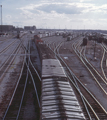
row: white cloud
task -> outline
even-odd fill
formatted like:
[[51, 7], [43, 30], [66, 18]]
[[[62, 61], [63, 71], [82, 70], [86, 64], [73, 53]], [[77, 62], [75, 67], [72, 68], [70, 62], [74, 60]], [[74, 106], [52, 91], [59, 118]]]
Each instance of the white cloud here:
[[102, 1], [94, 0], [20, 0], [17, 2], [13, 0], [2, 0], [3, 6], [3, 23], [10, 23], [17, 26], [18, 25], [35, 25], [40, 27], [41, 26], [45, 27], [48, 26], [51, 28], [53, 27], [58, 28], [65, 28], [65, 26], [68, 28], [77, 28], [78, 25], [78, 28], [84, 28], [84, 24], [86, 27], [87, 28], [96, 28], [97, 30], [97, 25], [100, 25], [101, 29], [106, 28], [107, 26], [106, 19], [107, 21], [107, 4], [106, 0], [100, 0]]
[[11, 19], [12, 18], [11, 15], [7, 15], [6, 17], [7, 19]]

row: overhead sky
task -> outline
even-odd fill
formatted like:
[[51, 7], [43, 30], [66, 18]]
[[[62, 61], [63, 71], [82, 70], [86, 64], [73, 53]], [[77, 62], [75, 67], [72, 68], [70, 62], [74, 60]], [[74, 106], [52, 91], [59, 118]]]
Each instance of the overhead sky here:
[[[17, 27], [30, 26], [34, 25], [38, 28], [47, 28], [70, 29], [98, 29], [107, 30], [107, 0], [1, 0], [0, 4], [2, 5], [3, 24], [9, 25], [13, 25]], [[1, 12], [0, 14], [1, 16]]]

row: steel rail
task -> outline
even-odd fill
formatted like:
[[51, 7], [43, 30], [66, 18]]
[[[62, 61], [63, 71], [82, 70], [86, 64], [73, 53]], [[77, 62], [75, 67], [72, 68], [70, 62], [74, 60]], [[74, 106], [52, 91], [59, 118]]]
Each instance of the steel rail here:
[[[34, 77], [32, 76], [29, 68], [30, 56], [29, 54], [28, 59], [29, 57], [28, 62], [28, 64], [25, 60], [26, 65], [28, 69], [27, 70], [27, 74], [25, 83], [23, 92], [21, 102], [19, 108], [18, 114], [17, 115], [16, 120], [18, 120], [20, 113], [22, 104], [24, 97], [25, 92], [28, 79], [28, 71], [30, 74], [32, 79]], [[30, 48], [29, 49], [29, 50], [26, 49], [28, 48], [25, 49], [25, 46], [23, 44], [22, 46], [24, 46], [23, 49], [24, 47], [25, 52], [27, 51], [29, 52], [30, 55], [30, 49]], [[36, 92], [37, 100], [38, 100], [37, 89]], [[40, 103], [38, 101], [39, 106], [40, 109]], [[31, 46], [30, 45], [29, 43], [29, 47]], [[34, 69], [36, 70], [35, 67]], [[33, 65], [33, 67], [34, 67], [34, 66]], [[40, 76], [39, 77], [40, 79]], [[34, 84], [34, 83], [33, 82], [33, 84]]]
[[[95, 113], [94, 109], [91, 106], [84, 96], [81, 92], [79, 88], [78, 84], [77, 85], [76, 78], [75, 78], [75, 75], [72, 72], [68, 66], [62, 58], [60, 57], [60, 54], [59, 54], [59, 49], [57, 49], [58, 50], [57, 52], [58, 52], [58, 56], [60, 59], [65, 64], [66, 68], [68, 69], [71, 75], [73, 76], [73, 79], [74, 79], [75, 83], [71, 80], [71, 78], [69, 77], [69, 75], [66, 76], [69, 78], [69, 80], [73, 83], [74, 86], [77, 89], [79, 93], [83, 103], [84, 105], [90, 120], [92, 120], [92, 118], [90, 114], [88, 109], [86, 103], [90, 106], [91, 109], [95, 115], [98, 120], [100, 120], [96, 113]], [[67, 71], [66, 74], [67, 74]], [[87, 102], [85, 103], [85, 102]], [[60, 47], [60, 46], [59, 46]]]
[[5, 118], [9, 109], [10, 106], [13, 100], [15, 94], [18, 86], [19, 84], [20, 78], [21, 78], [24, 66], [26, 56], [25, 55], [23, 63], [19, 77], [16, 85], [11, 98], [9, 104], [3, 117], [3, 120], [5, 120]]
[[80, 53], [76, 48], [77, 47], [74, 48], [76, 52], [76, 49], [80, 55], [81, 59], [84, 58], [82, 59], [86, 59], [85, 60], [94, 70], [97, 74], [103, 81], [107, 86], [107, 83], [104, 79], [95, 68], [87, 59], [87, 58]]
[[[93, 65], [88, 61], [88, 59], [85, 57], [85, 50], [84, 50], [84, 55], [81, 54], [82, 53], [77, 50], [81, 57], [81, 58], [83, 57], [90, 64], [91, 67], [93, 67], [94, 70], [95, 70], [95, 72], [99, 75], [99, 77], [101, 77], [102, 80], [103, 80], [103, 82], [107, 85], [107, 82], [106, 82], [107, 81], [107, 78], [105, 74], [102, 66], [103, 58], [104, 58], [105, 51], [107, 49], [106, 46], [104, 44], [101, 44], [101, 45], [104, 48], [104, 53], [103, 53], [103, 56], [101, 61], [101, 69], [104, 76], [105, 80], [103, 79], [103, 77], [98, 73], [98, 71], [93, 67]], [[76, 47], [75, 47], [75, 50], [76, 50]], [[78, 45], [77, 45], [78, 46]], [[106, 81], [105, 80], [106, 80]]]
[[[96, 77], [94, 75], [90, 69], [86, 64], [82, 58], [84, 57], [80, 57], [80, 56], [75, 49], [74, 47], [74, 50], [75, 52], [82, 62], [86, 67], [95, 80], [102, 90], [107, 96], [107, 93], [98, 81]], [[93, 69], [95, 70], [94, 67]], [[103, 80], [105, 81], [104, 78]], [[105, 84], [107, 84], [106, 82]], [[87, 62], [88, 62], [88, 61], [87, 60]], [[90, 63], [89, 62], [89, 64], [90, 64]], [[91, 67], [92, 67], [92, 66], [91, 65]], [[96, 70], [96, 72], [97, 72], [97, 71]], [[101, 78], [102, 78], [102, 77], [101, 76]]]
[[[107, 113], [100, 103], [96, 100], [96, 97], [95, 99], [99, 104], [101, 108], [102, 108], [105, 113]], [[54, 52], [55, 54], [55, 50], [54, 48]], [[50, 49], [52, 50], [51, 47]], [[58, 46], [57, 45], [57, 47], [58, 47]], [[92, 94], [92, 96], [93, 96], [93, 95]]]
[[107, 78], [104, 71], [103, 67], [103, 63], [106, 51], [107, 50], [103, 47], [105, 46], [100, 45], [102, 46], [104, 51], [103, 54], [101, 62], [101, 69], [104, 77], [107, 82]]
[[[21, 43], [19, 43], [12, 52], [10, 56], [9, 54], [10, 58], [11, 56], [15, 51], [15, 49], [16, 51], [20, 44]], [[4, 62], [5, 64], [8, 60], [7, 58], [6, 61]], [[1, 65], [0, 70], [1, 72], [1, 69], [3, 65]], [[10, 47], [9, 46], [9, 48], [10, 48]], [[1, 55], [2, 55], [2, 54], [1, 53]]]
[[[2, 79], [6, 72], [9, 68], [13, 62], [17, 55], [16, 53], [11, 60], [9, 64], [4, 71], [0, 77], [0, 81]], [[20, 47], [18, 47], [22, 44], [19, 44], [15, 50], [13, 52], [17, 51], [15, 52], [18, 53], [20, 49]], [[7, 63], [7, 60], [8, 60], [12, 57], [10, 56], [9, 55], [9, 59], [6, 60]], [[3, 67], [5, 64], [1, 67], [3, 68], [0, 68], [0, 70], [4, 68]]]
[[[17, 46], [14, 50], [14, 51], [12, 51], [11, 55], [10, 54], [7, 60], [6, 58], [6, 60], [0, 67], [0, 72], [1, 70], [7, 61], [9, 61], [9, 60], [11, 56], [14, 52], [16, 50], [20, 44], [20, 42], [18, 46], [17, 44]], [[9, 47], [8, 50], [10, 47], [9, 45]], [[2, 55], [1, 53], [0, 55]], [[4, 51], [3, 50], [3, 52], [4, 52]]]
[[5, 62], [4, 60], [4, 62], [0, 67], [0, 72], [1, 70], [4, 66], [5, 66], [6, 62], [8, 62], [11, 57], [12, 53], [13, 55], [14, 53], [17, 49], [19, 47], [20, 43], [19, 43], [15, 49], [14, 48], [14, 52], [13, 50], [10, 56], [9, 54], [9, 56], [6, 60]]
[[33, 64], [30, 58], [29, 61], [31, 64], [38, 77], [41, 82], [41, 78], [39, 74]]
[[[105, 112], [107, 115], [107, 111], [104, 109], [103, 109]], [[91, 95], [96, 99], [92, 94]], [[76, 76], [75, 77], [78, 79]], [[99, 103], [98, 100], [97, 102]], [[101, 106], [103, 105], [99, 105]], [[84, 85], [84, 87], [85, 87], [85, 86]], [[88, 89], [87, 88], [87, 90], [88, 90]], [[89, 90], [89, 92], [90, 92], [90, 91]], [[102, 108], [103, 108], [104, 107], [102, 107]]]
[[[38, 77], [41, 82], [41, 78], [38, 72], [34, 66], [29, 56], [29, 61], [34, 70]], [[30, 49], [29, 50], [30, 52]], [[30, 53], [29, 52], [29, 54], [30, 54]]]
[[107, 45], [103, 43], [102, 44], [103, 46], [106, 50], [107, 52]]
[[2, 55], [2, 53], [9, 49], [11, 45], [12, 45], [16, 42], [18, 41], [16, 40], [12, 42], [2, 50], [0, 51], [0, 55]]
[[[74, 84], [73, 82], [69, 76], [70, 75], [67, 75], [69, 79], [76, 88], [78, 91], [80, 95], [82, 100], [85, 107], [90, 120], [92, 120], [92, 118], [88, 110], [86, 103], [85, 104], [86, 98], [84, 101], [84, 97], [85, 98], [81, 92], [81, 90], [80, 90], [76, 80], [74, 76], [73, 77], [73, 78], [75, 82]], [[66, 72], [66, 74], [67, 74], [67, 73]], [[88, 103], [88, 102], [87, 101], [87, 103]], [[94, 112], [94, 111], [93, 110], [93, 112]]]
[[[38, 95], [37, 90], [33, 76], [28, 66], [27, 67], [32, 80], [36, 94], [39, 107], [40, 109], [40, 103]], [[27, 65], [27, 64], [26, 63], [26, 65]]]
[[[82, 100], [85, 107], [90, 120], [94, 120], [92, 118], [87, 107], [86, 103], [87, 103], [91, 110], [91, 109], [97, 119], [97, 120], [100, 120], [100, 118], [98, 117], [98, 115], [95, 113], [94, 109], [92, 107], [86, 98], [85, 98], [85, 96], [81, 93], [81, 91], [80, 91], [79, 87], [71, 79], [68, 74], [68, 78], [74, 86], [76, 88], [80, 95]], [[85, 102], [87, 102], [85, 103]]]
[[[92, 119], [87, 107], [83, 98], [83, 95], [81, 93], [79, 88], [76, 90], [78, 90], [82, 100], [85, 107], [88, 115], [90, 119], [91, 120], [92, 120]], [[66, 66], [68, 70], [70, 70], [71, 75], [72, 75], [71, 71], [67, 65], [60, 56], [61, 55], [58, 55], [55, 51], [56, 50], [58, 50], [57, 52], [60, 53], [58, 52], [60, 50], [57, 49], [53, 49], [55, 50], [52, 52], [54, 52], [56, 56], [60, 58]], [[56, 48], [61, 47], [59, 46], [63, 43], [62, 42], [58, 45], [57, 46]], [[74, 74], [73, 77], [75, 80]], [[50, 47], [50, 49], [51, 49], [51, 48]], [[58, 59], [59, 58], [57, 58], [57, 59]], [[70, 78], [69, 77], [69, 79], [70, 79]], [[76, 84], [77, 84], [77, 83], [76, 82]], [[76, 86], [76, 88], [77, 88], [77, 87]], [[96, 114], [96, 116], [97, 116], [97, 115]], [[99, 120], [99, 119], [98, 118], [98, 120]]]
[[[33, 76], [26, 62], [25, 62], [30, 75], [34, 86], [35, 92], [36, 94], [39, 107], [40, 109], [40, 103], [38, 95], [37, 90]], [[25, 50], [26, 50], [28, 49], [24, 46], [23, 42], [22, 45]], [[29, 57], [30, 57], [30, 56], [29, 55]]]
[[[86, 61], [94, 70], [103, 81], [107, 86], [107, 83], [104, 79], [95, 68], [96, 67], [92, 67], [94, 66], [85, 58]], [[82, 55], [82, 57], [83, 57], [83, 56]]]
[[[41, 78], [39, 74], [33, 64], [29, 56], [29, 61], [31, 64], [31, 65], [33, 68], [39, 79], [41, 82]], [[30, 53], [30, 47], [28, 51], [29, 51], [29, 55]], [[25, 50], [25, 46], [23, 44], [24, 48]], [[29, 46], [30, 46], [30, 45], [29, 44]]]
[[[22, 104], [24, 97], [27, 84], [28, 80], [28, 70], [27, 68], [27, 73], [25, 83], [23, 92], [21, 100], [19, 107], [18, 113], [16, 119], [17, 120], [18, 120], [20, 113], [22, 105]], [[29, 66], [29, 60], [28, 62], [28, 68]], [[26, 58], [25, 60], [25, 61], [27, 65]], [[26, 54], [26, 51], [25, 52]]]
[[[60, 58], [66, 66], [71, 74], [72, 75], [78, 80], [78, 81], [86, 90], [94, 99], [99, 105], [106, 114], [107, 114], [107, 112], [104, 108], [98, 101], [91, 93], [80, 81], [74, 74], [70, 69], [63, 59], [59, 56]], [[88, 104], [89, 104], [89, 103], [88, 102]]]
[[[17, 120], [18, 120], [20, 113], [22, 105], [22, 104], [24, 97], [27, 84], [28, 80], [28, 72], [29, 72], [27, 68], [27, 70], [27, 74], [25, 83], [23, 92], [21, 101], [18, 112], [16, 119]], [[24, 45], [22, 45], [22, 46], [25, 51], [26, 54], [27, 50], [29, 53], [30, 47], [28, 51], [26, 47], [26, 50]], [[28, 64], [26, 60], [25, 61], [27, 67], [28, 69], [29, 67], [29, 59], [28, 60]], [[21, 44], [23, 44], [22, 41]], [[29, 58], [31, 57], [27, 57]]]
[[[9, 109], [14, 97], [18, 86], [21, 78], [24, 67], [24, 65], [26, 58], [26, 52], [25, 50], [25, 54], [23, 63], [19, 77], [16, 85], [11, 98], [9, 104], [3, 117], [3, 120], [5, 120], [5, 118]], [[20, 44], [22, 44], [22, 41], [20, 41]]]
[[[97, 100], [91, 93], [80, 81], [74, 74], [70, 69], [66, 63], [65, 64], [65, 60], [64, 62], [62, 58], [60, 58], [66, 66], [66, 67], [74, 78], [76, 78], [77, 81], [78, 79], [78, 81], [82, 86], [92, 97], [100, 106], [107, 114], [106, 110], [102, 107], [102, 106]], [[99, 120], [99, 118], [90, 104], [81, 92], [78, 92], [81, 94], [85, 101], [86, 103], [87, 101], [87, 103], [95, 115], [98, 119]], [[89, 114], [89, 112], [87, 108], [86, 107], [86, 112], [87, 110]], [[72, 80], [70, 78], [71, 81], [72, 83]], [[78, 88], [76, 89], [79, 91]], [[71, 78], [69, 76], [67, 77]], [[90, 114], [89, 115], [90, 117]]]
[[[103, 110], [106, 114], [107, 114], [106, 110], [104, 108], [98, 101], [90, 92], [78, 79], [72, 72], [69, 67], [67, 67], [71, 73], [71, 75], [73, 75], [80, 83], [88, 92], [99, 105]], [[95, 116], [98, 118], [98, 116], [96, 114]], [[91, 105], [90, 108], [92, 109]], [[93, 111], [94, 113], [96, 112], [94, 111]], [[54, 53], [56, 54], [55, 51]], [[62, 59], [62, 58], [61, 57], [61, 59]]]

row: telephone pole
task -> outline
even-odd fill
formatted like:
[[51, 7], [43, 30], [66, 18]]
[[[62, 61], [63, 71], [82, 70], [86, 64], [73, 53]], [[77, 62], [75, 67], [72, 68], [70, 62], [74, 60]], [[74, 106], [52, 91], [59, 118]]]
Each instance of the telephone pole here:
[[1, 9], [1, 34], [2, 32], [2, 5], [0, 5]]

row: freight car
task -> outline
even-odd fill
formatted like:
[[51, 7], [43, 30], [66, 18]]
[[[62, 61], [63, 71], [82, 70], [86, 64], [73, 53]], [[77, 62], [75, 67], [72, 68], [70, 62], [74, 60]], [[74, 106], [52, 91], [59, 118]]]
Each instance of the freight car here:
[[67, 119], [71, 120], [78, 119], [85, 120], [85, 118], [80, 106], [73, 90], [69, 83], [68, 79], [65, 73], [63, 68], [60, 63], [59, 60], [55, 59], [43, 59], [42, 64], [42, 87], [41, 102], [40, 119], [41, 120], [67, 120]]
[[83, 38], [83, 44], [84, 46], [87, 45], [87, 38]]
[[68, 41], [72, 40], [73, 37], [72, 36], [68, 36], [67, 38], [67, 42]]
[[102, 43], [104, 41], [104, 37], [102, 36], [88, 36], [88, 40], [91, 40], [99, 42], [97, 43]]
[[81, 108], [73, 90], [71, 86], [70, 85], [69, 81], [61, 64], [59, 60], [56, 59], [54, 53], [50, 50], [49, 49], [45, 44], [37, 44], [39, 50], [39, 54], [41, 55], [42, 70], [41, 79], [42, 77], [41, 84], [42, 85], [41, 92], [41, 99], [40, 116], [40, 120], [57, 120], [68, 119], [72, 120], [77, 119], [85, 120], [85, 118]]
[[47, 47], [46, 43], [45, 45], [41, 38], [37, 37], [39, 36], [37, 35], [34, 36], [34, 41], [36, 45], [39, 55], [41, 61], [42, 63], [42, 59], [47, 59], [51, 58], [54, 59], [55, 57], [54, 52], [53, 54], [52, 49], [51, 51], [49, 47]]
[[38, 35], [34, 35], [34, 39], [36, 44], [43, 43], [43, 42], [39, 36]]
[[88, 40], [92, 40], [92, 36], [90, 34], [88, 37]]
[[55, 35], [55, 32], [53, 32], [49, 31], [51, 32], [40, 33], [38, 34], [39, 38], [41, 38], [53, 36]]
[[104, 38], [103, 42], [106, 44], [107, 44], [107, 38]]
[[105, 40], [104, 39], [103, 37], [99, 37], [97, 40], [98, 43], [101, 43]]

